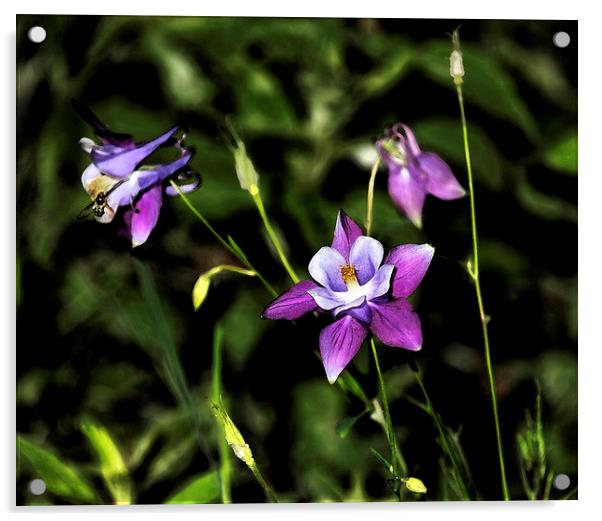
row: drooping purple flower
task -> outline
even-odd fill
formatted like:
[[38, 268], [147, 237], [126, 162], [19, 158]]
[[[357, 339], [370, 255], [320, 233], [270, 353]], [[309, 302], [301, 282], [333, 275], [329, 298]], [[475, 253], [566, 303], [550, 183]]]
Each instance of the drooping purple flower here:
[[417, 289], [429, 266], [435, 249], [428, 245], [405, 244], [395, 247], [385, 257], [383, 245], [374, 238], [362, 235], [361, 227], [341, 210], [338, 215], [331, 247], [322, 247], [310, 261], [308, 269], [313, 280], [303, 280], [275, 299], [263, 312], [263, 318], [294, 320], [309, 312], [316, 311], [329, 312], [335, 321], [321, 331], [319, 340], [321, 356], [329, 382], [333, 383], [359, 350], [369, 332], [379, 338], [381, 342], [389, 346], [418, 351], [422, 345], [422, 336], [420, 320], [406, 299]]
[[[177, 140], [173, 137], [178, 130], [177, 126], [148, 142], [136, 144], [131, 135], [113, 132], [105, 125], [86, 107], [80, 103], [74, 101], [74, 106], [78, 112], [93, 128], [100, 140], [99, 144], [88, 138], [82, 138], [79, 145], [90, 155], [91, 163], [82, 173], [82, 184], [92, 201], [85, 210], [89, 210], [98, 222], [107, 223], [113, 221], [119, 207], [125, 207], [123, 216], [126, 227], [126, 233], [131, 240], [133, 247], [143, 244], [157, 223], [162, 203], [163, 192], [171, 196], [178, 195], [177, 191], [171, 186], [166, 186], [166, 181], [185, 168], [192, 157], [192, 150], [182, 147], [182, 139]], [[155, 150], [163, 146], [173, 146], [178, 152], [178, 157], [168, 164], [141, 165]], [[199, 176], [189, 171], [179, 177], [187, 177], [193, 181], [180, 186], [180, 190], [185, 193], [195, 190], [200, 184]]]
[[422, 152], [411, 129], [407, 126], [400, 123], [391, 128], [387, 133], [386, 137], [377, 141], [376, 146], [382, 159], [389, 170], [388, 183], [388, 190], [391, 197], [398, 210], [405, 214], [416, 227], [421, 228], [422, 224], [422, 210], [426, 195], [430, 194], [444, 200], [451, 200], [463, 197], [466, 193], [457, 180], [448, 164], [433, 152]]

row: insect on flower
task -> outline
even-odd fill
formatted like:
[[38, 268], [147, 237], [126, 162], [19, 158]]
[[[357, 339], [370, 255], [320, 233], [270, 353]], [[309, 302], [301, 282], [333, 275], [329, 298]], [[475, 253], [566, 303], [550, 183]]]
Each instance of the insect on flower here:
[[263, 312], [263, 318], [294, 320], [309, 312], [318, 311], [330, 313], [335, 321], [321, 331], [319, 340], [321, 357], [328, 379], [332, 383], [354, 357], [370, 332], [388, 346], [417, 351], [422, 348], [422, 336], [420, 320], [407, 300], [421, 282], [430, 264], [434, 251], [430, 245], [405, 244], [395, 247], [385, 257], [383, 245], [374, 238], [363, 235], [359, 225], [341, 210], [338, 215], [331, 246], [321, 248], [310, 261], [308, 270], [313, 280], [303, 280], [275, 299]]
[[[175, 178], [185, 182], [178, 188], [184, 193], [195, 190], [200, 184], [200, 176], [186, 168], [193, 154], [192, 150], [183, 146], [185, 135], [177, 139], [175, 136], [180, 127], [175, 126], [151, 141], [137, 144], [131, 135], [112, 131], [96, 117], [88, 107], [74, 100], [72, 105], [80, 115], [93, 129], [100, 140], [100, 144], [86, 137], [79, 140], [83, 150], [90, 155], [91, 163], [82, 173], [82, 184], [92, 201], [80, 213], [79, 218], [93, 217], [97, 222], [108, 223], [113, 221], [120, 206], [124, 208], [123, 216], [127, 233], [134, 247], [144, 243], [157, 223], [162, 203], [163, 192], [171, 196], [179, 195], [176, 189], [166, 184], [168, 180]], [[173, 147], [177, 152], [177, 158], [170, 163], [151, 165], [141, 164], [160, 147]]]

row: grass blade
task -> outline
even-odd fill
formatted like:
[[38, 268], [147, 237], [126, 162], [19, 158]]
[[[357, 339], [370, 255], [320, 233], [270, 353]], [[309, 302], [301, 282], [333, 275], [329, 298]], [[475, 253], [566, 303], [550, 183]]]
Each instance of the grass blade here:
[[175, 340], [161, 305], [160, 299], [154, 284], [152, 276], [148, 267], [137, 259], [133, 259], [139, 280], [141, 289], [155, 333], [162, 352], [162, 360], [171, 390], [179, 404], [191, 417], [192, 425], [197, 435], [199, 446], [213, 468], [214, 463], [201, 428], [199, 412], [189, 388], [179, 357]]
[[114, 500], [115, 504], [122, 505], [126, 505], [132, 503], [130, 476], [119, 449], [107, 430], [103, 427], [89, 422], [84, 422], [81, 427], [82, 431], [87, 438], [91, 446], [97, 457], [101, 474]]
[[220, 492], [219, 488], [218, 477], [215, 472], [209, 472], [194, 478], [178, 492], [169, 497], [165, 502], [167, 504], [205, 504], [214, 502], [219, 498]]
[[17, 454], [19, 458], [24, 458], [32, 468], [37, 478], [42, 479], [46, 485], [48, 491], [70, 502], [89, 504], [98, 504], [99, 500], [95, 491], [85, 479], [73, 468], [65, 463], [49, 450], [40, 447], [28, 441], [21, 436], [17, 436]]

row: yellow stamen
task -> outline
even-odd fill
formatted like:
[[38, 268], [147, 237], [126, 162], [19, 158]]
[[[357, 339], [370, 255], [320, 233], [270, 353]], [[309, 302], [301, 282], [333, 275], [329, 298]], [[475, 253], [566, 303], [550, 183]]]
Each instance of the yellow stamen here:
[[355, 287], [359, 285], [357, 280], [355, 266], [351, 264], [348, 264], [340, 267], [340, 271], [341, 277], [344, 282], [348, 288]]

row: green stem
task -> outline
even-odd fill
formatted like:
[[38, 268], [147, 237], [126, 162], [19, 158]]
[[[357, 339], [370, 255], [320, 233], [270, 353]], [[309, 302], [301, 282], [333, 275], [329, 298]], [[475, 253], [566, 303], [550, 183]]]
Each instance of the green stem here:
[[250, 469], [258, 482], [264, 490], [266, 494], [270, 501], [274, 503], [278, 503], [278, 500], [273, 490], [264, 478], [259, 469], [256, 463], [249, 466]]
[[373, 166], [371, 171], [367, 195], [367, 211], [365, 224], [366, 230], [366, 235], [370, 236], [372, 225], [374, 189], [376, 175], [377, 175], [380, 164], [380, 157], [378, 157]]
[[281, 262], [292, 280], [295, 284], [301, 281], [290, 264], [285, 254], [278, 238], [274, 230], [271, 225], [263, 204], [259, 189], [256, 185], [253, 185], [249, 191], [256, 205], [268, 234], [272, 243], [276, 249]]
[[[222, 434], [222, 429], [216, 422], [216, 427], [219, 431], [218, 436], [218, 447], [220, 462], [219, 473], [222, 503], [227, 504], [232, 503], [231, 490], [231, 480], [232, 470], [231, 451], [225, 438]], [[221, 403], [221, 394], [222, 383], [221, 379], [222, 367], [222, 349], [223, 329], [218, 322], [215, 327], [213, 346], [212, 381], [212, 403]]]
[[221, 245], [225, 248], [249, 269], [255, 272], [260, 280], [266, 288], [274, 297], [278, 296], [277, 292], [249, 261], [246, 255], [242, 255], [227, 242], [211, 225], [207, 220], [192, 204], [189, 199], [181, 190], [177, 184], [172, 179], [170, 183], [180, 196], [190, 210], [204, 225], [218, 241]]
[[410, 362], [410, 367], [415, 376], [427, 405], [428, 412], [432, 419], [435, 425], [445, 452], [448, 455], [456, 473], [457, 486], [461, 491], [466, 499], [470, 499], [468, 488], [464, 482], [460, 465], [457, 460], [453, 451], [450, 446], [448, 438], [439, 416], [434, 407], [424, 384], [422, 373], [415, 360], [411, 359]]
[[487, 372], [489, 383], [492, 406], [496, 432], [497, 446], [503, 496], [506, 501], [510, 499], [508, 490], [499, 418], [493, 370], [491, 360], [488, 330], [488, 320], [485, 313], [480, 283], [479, 271], [478, 242], [475, 205], [475, 200], [469, 143], [461, 80], [455, 82], [460, 109], [465, 158], [468, 176], [473, 250], [473, 261], [469, 269], [470, 274], [474, 281], [481, 323]]
[[388, 440], [391, 453], [391, 459], [393, 467], [393, 472], [395, 476], [406, 476], [408, 473], [407, 465], [398, 447], [393, 428], [390, 413], [386, 390], [382, 375], [378, 356], [374, 339], [370, 340], [374, 360], [377, 372], [379, 387], [385, 420]]

